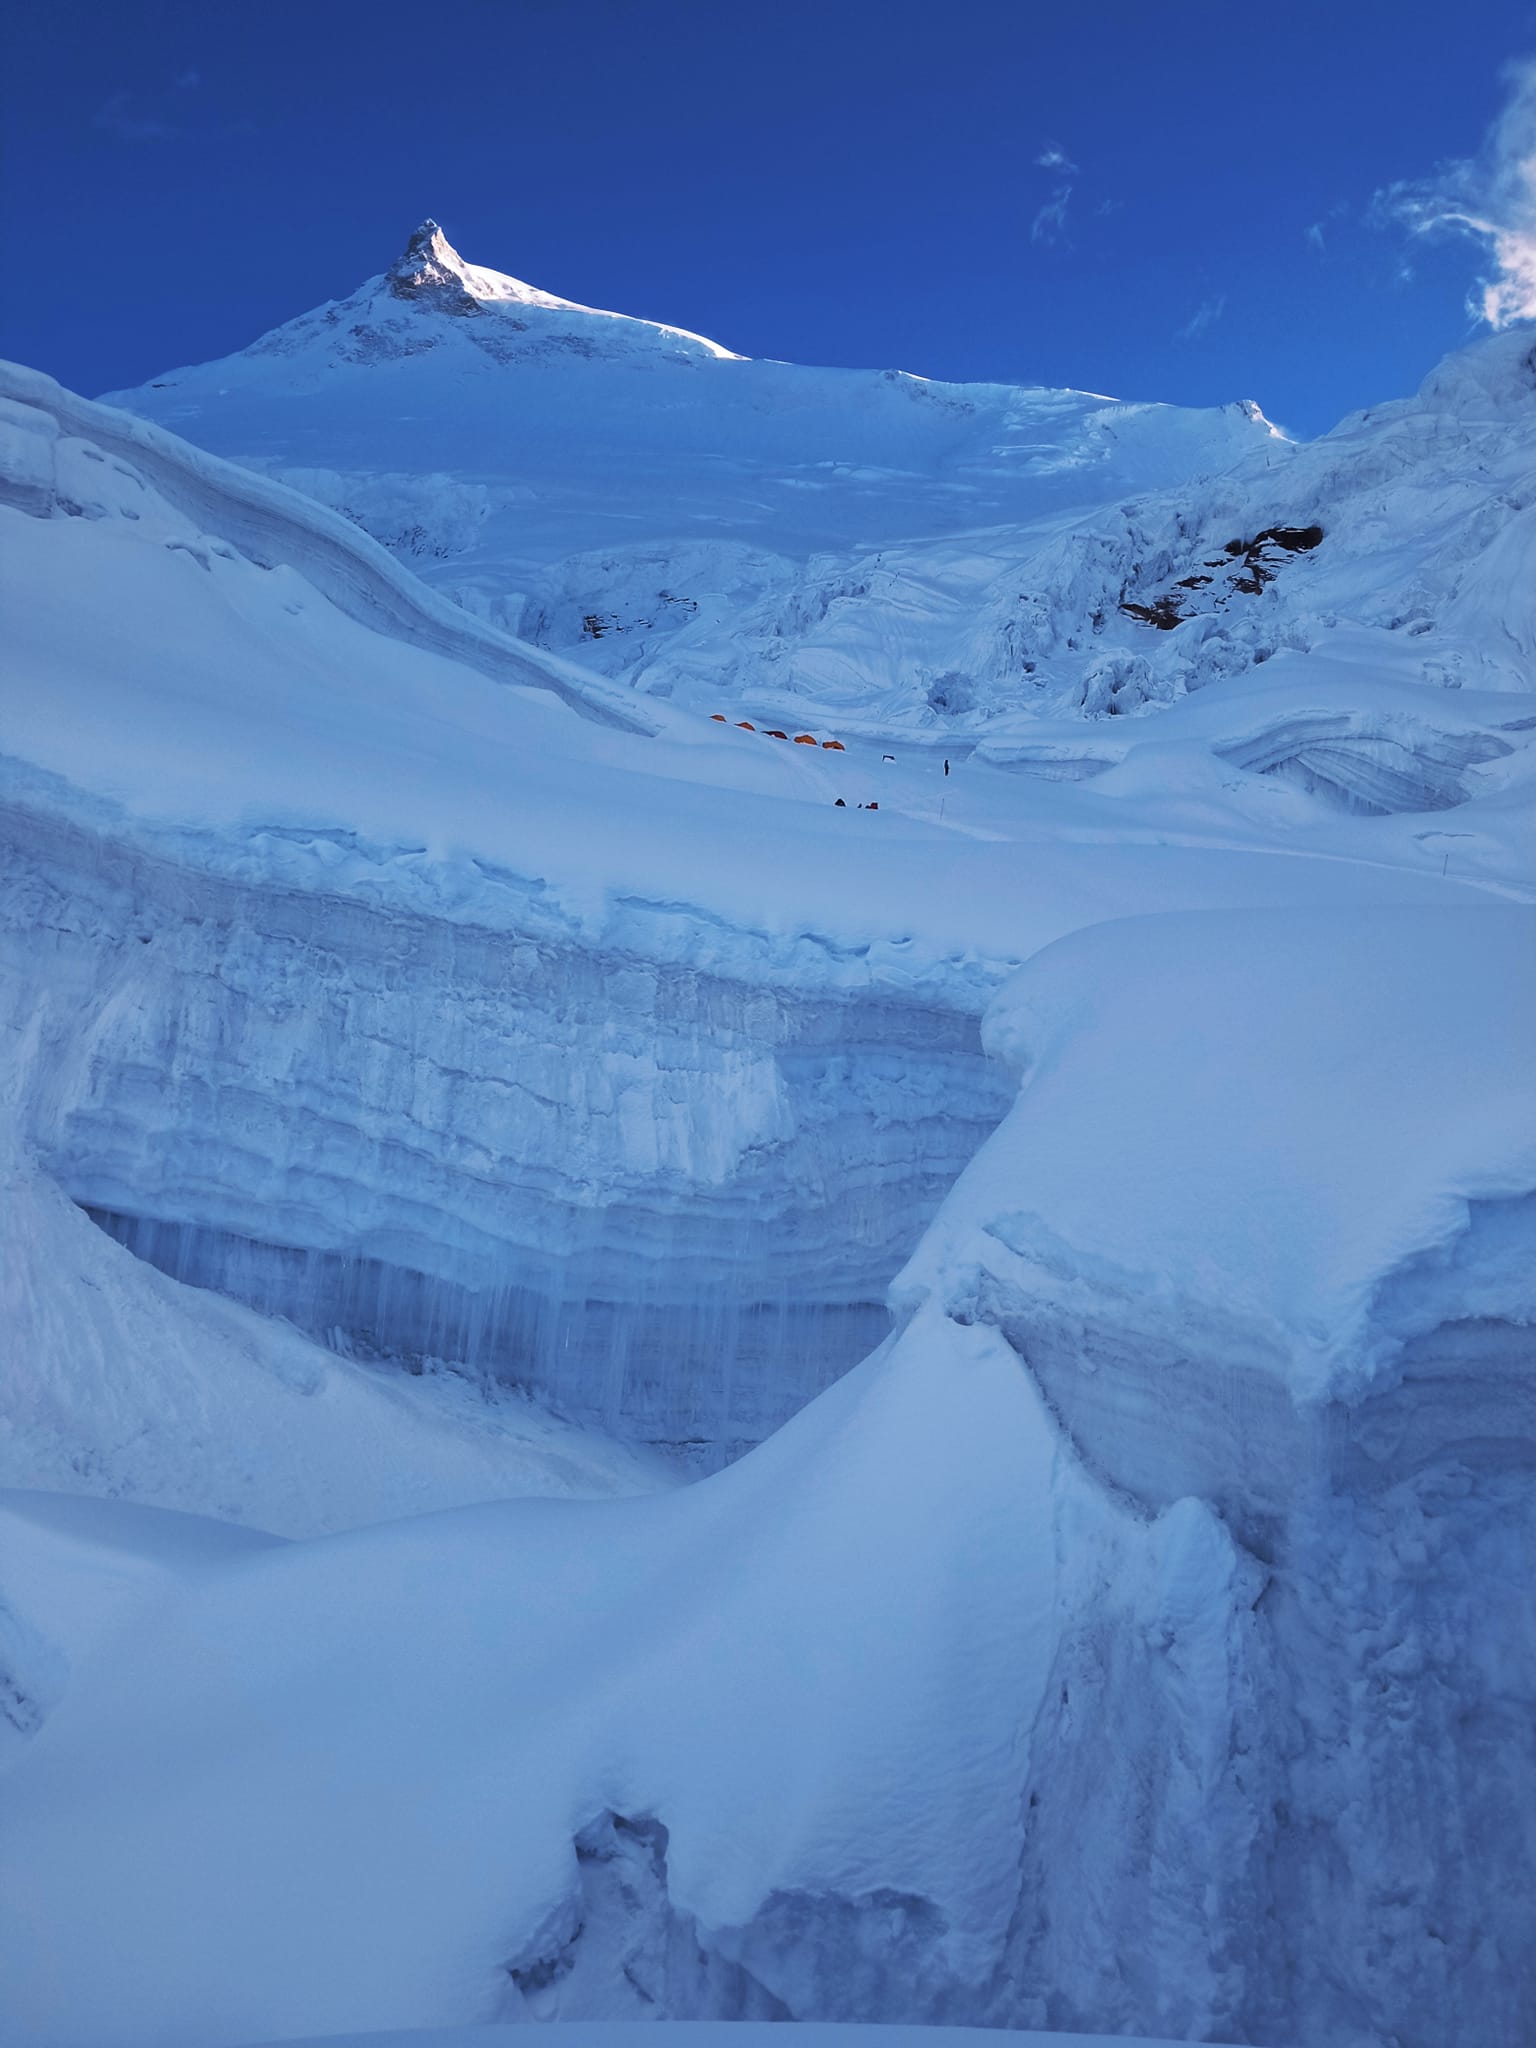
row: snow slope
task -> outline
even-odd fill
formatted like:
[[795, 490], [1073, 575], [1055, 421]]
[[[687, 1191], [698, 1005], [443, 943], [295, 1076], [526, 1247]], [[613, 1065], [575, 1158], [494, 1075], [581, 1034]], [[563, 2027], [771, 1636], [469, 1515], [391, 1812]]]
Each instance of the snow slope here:
[[[813, 717], [953, 734], [1051, 715], [1096, 719], [1156, 708], [1292, 650], [1356, 663], [1367, 677], [1439, 688], [1528, 689], [1535, 639], [1528, 572], [1536, 491], [1536, 378], [1524, 329], [1493, 336], [1446, 360], [1413, 398], [1370, 410], [1299, 450], [1246, 405], [1197, 414], [1060, 392], [938, 385], [892, 375], [749, 363], [671, 330], [572, 307], [461, 262], [436, 230], [422, 230], [399, 265], [340, 304], [303, 316], [225, 361], [171, 374], [117, 400], [221, 452], [282, 474], [357, 520], [466, 606], [644, 691], [776, 724]], [[1315, 547], [1265, 541], [1321, 531]]]
[[[642, 580], [620, 602], [614, 620], [630, 627], [607, 665], [651, 693], [701, 696], [726, 685], [753, 715], [792, 716], [796, 705], [949, 732], [1017, 728], [1041, 715], [1102, 718], [1155, 711], [1190, 692], [1246, 676], [1287, 650], [1355, 663], [1364, 674], [1422, 687], [1529, 692], [1536, 632], [1528, 567], [1536, 537], [1536, 380], [1529, 332], [1518, 329], [1480, 341], [1441, 364], [1414, 397], [1353, 417], [1309, 446], [1265, 442], [1190, 466], [1211, 471], [1154, 491], [1129, 478], [1112, 501], [1066, 510], [1021, 507], [1011, 520], [952, 535], [926, 529], [813, 559], [793, 582], [746, 603], [730, 601], [666, 637], [634, 630], [658, 606]], [[573, 644], [573, 588], [555, 644]]]
[[113, 1244], [38, 1169], [11, 1155], [2, 1181], [8, 1255], [0, 1279], [0, 1321], [6, 1341], [6, 1389], [0, 1412], [0, 1483], [181, 1509], [286, 1535], [309, 1535], [399, 1514], [513, 1495], [652, 1491], [673, 1476], [638, 1453], [556, 1421], [508, 1388], [485, 1387], [441, 1369], [414, 1376], [360, 1363], [206, 1290], [185, 1287]]
[[[587, 1506], [529, 1502], [456, 1511], [318, 1541], [208, 1559], [72, 1676], [3, 1786], [0, 2008], [37, 2043], [197, 2043], [493, 2018], [688, 2010], [740, 2017], [962, 2012], [996, 1966], [1016, 1903], [1019, 1817], [1031, 1722], [1051, 1668], [1063, 1574], [1053, 1526], [1075, 1501], [1102, 1545], [1143, 1555], [1148, 1601], [1192, 1569], [1221, 1581], [1231, 1552], [1212, 1517], [1192, 1556], [1183, 1523], [1152, 1541], [1066, 1473], [1040, 1401], [998, 1337], [924, 1318], [731, 1471], [678, 1493]], [[71, 1963], [81, 1928], [90, 1927], [91, 1968]]]

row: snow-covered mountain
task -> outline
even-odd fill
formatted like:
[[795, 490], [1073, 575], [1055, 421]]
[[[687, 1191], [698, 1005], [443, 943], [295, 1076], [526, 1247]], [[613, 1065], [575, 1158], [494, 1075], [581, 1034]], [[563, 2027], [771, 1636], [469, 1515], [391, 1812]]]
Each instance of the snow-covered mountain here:
[[[109, 398], [218, 452], [270, 470], [345, 513], [463, 603], [525, 636], [666, 696], [697, 675], [710, 693], [748, 688], [760, 709], [786, 689], [844, 709], [876, 690], [922, 716], [929, 685], [962, 661], [946, 611], [971, 601], [977, 553], [1018, 552], [1017, 528], [1070, 529], [1073, 514], [1257, 454], [1282, 463], [1291, 447], [1249, 402], [1204, 412], [1031, 387], [947, 384], [900, 372], [810, 368], [748, 359], [679, 329], [587, 309], [462, 261], [434, 222], [425, 222], [395, 265], [344, 300], [302, 315], [224, 361], [173, 372]], [[835, 605], [862, 618], [877, 644], [853, 686], [824, 682], [809, 644], [791, 678], [776, 667], [818, 621]], [[880, 554], [919, 539], [940, 604], [887, 599]], [[932, 543], [1000, 527], [1009, 535], [938, 550]], [[746, 613], [746, 637], [722, 662]]]
[[944, 385], [909, 376], [750, 362], [679, 330], [583, 309], [461, 260], [429, 221], [394, 267], [343, 302], [300, 317], [236, 355], [112, 399], [340, 508], [463, 606], [646, 693], [776, 724], [813, 717], [946, 734], [997, 731], [1041, 715], [1094, 718], [1154, 708], [1290, 650], [1320, 652], [1348, 636], [1351, 654], [1406, 679], [1494, 688], [1519, 686], [1535, 642], [1525, 577], [1536, 462], [1530, 423], [1528, 337], [1516, 329], [1452, 359], [1411, 399], [1377, 408], [1300, 450], [1247, 402], [1204, 413], [1034, 388]]
[[[0, 1559], [0, 2023], [41, 2048], [224, 2048], [333, 2033], [549, 2018], [916, 2019], [1340, 2048], [1516, 2048], [1529, 2034], [1536, 1415], [1536, 1111], [1527, 1046], [1536, 953], [1531, 337], [1505, 334], [1450, 360], [1419, 393], [1298, 450], [1258, 419], [745, 361], [681, 331], [586, 310], [463, 264], [429, 227], [390, 273], [223, 364], [177, 374], [121, 410], [0, 370], [0, 584], [14, 678], [0, 718], [0, 1149], [6, 1205]], [[616, 590], [641, 560], [700, 566], [672, 632], [519, 636], [521, 589]], [[392, 493], [446, 554], [346, 519]]]

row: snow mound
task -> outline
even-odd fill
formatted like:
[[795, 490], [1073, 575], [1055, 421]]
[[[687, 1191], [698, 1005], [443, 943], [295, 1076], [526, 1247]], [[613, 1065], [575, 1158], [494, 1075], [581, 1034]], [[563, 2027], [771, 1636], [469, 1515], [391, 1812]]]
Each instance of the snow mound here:
[[[930, 2013], [983, 1975], [1004, 1938], [1017, 1880], [1019, 1777], [1055, 1636], [1054, 1437], [1028, 1383], [996, 1336], [923, 1321], [732, 1471], [678, 1493], [605, 1504], [522, 1503], [453, 1511], [354, 1534], [205, 1560], [79, 1669], [0, 1785], [0, 2011], [32, 2042], [213, 2048], [253, 2038], [575, 2013], [622, 2018], [653, 2009], [743, 2017], [852, 2016], [895, 2000]], [[5, 1571], [24, 1612], [32, 1548]]]
[[1525, 1022], [1536, 1007], [1536, 922], [1528, 909], [1487, 906], [1463, 914], [1413, 910], [1164, 917], [1099, 926], [1038, 954], [993, 1005], [986, 1039], [1024, 1078], [1018, 1105], [963, 1176], [894, 1295], [1002, 1326], [1093, 1467], [1155, 1507], [1190, 1492], [1214, 1501], [1242, 1528], [1286, 1512], [1299, 1486], [1327, 1471], [1355, 1486], [1400, 1479], [1430, 1457], [1536, 1458], [1536, 1099]]

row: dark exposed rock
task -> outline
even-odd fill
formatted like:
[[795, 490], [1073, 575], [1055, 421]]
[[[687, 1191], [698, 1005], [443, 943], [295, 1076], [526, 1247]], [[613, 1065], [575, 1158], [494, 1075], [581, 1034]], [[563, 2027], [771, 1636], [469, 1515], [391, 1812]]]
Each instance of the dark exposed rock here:
[[[1230, 594], [1259, 595], [1276, 576], [1282, 557], [1316, 549], [1325, 535], [1322, 526], [1316, 523], [1304, 526], [1274, 526], [1262, 530], [1251, 539], [1235, 538], [1225, 543], [1223, 555], [1205, 560], [1204, 568], [1228, 570], [1231, 579], [1215, 592], [1205, 609], [1223, 610]], [[1200, 590], [1222, 580], [1198, 572], [1177, 580], [1173, 590], [1142, 604], [1122, 598], [1119, 608], [1123, 613], [1162, 630], [1170, 630], [1200, 609], [1193, 601], [1179, 597], [1176, 592]]]
[[468, 290], [453, 253], [436, 221], [428, 218], [411, 236], [403, 253], [387, 274], [387, 286], [394, 297], [428, 304], [435, 310], [458, 316], [478, 316], [484, 310]]

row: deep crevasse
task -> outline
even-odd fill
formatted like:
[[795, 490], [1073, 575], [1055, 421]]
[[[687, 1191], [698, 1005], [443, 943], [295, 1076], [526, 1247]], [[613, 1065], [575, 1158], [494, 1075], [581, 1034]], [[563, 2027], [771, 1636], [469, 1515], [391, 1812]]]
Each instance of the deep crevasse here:
[[57, 1182], [131, 1248], [167, 1271], [376, 1353], [449, 1359], [526, 1385], [570, 1415], [653, 1441], [687, 1445], [706, 1465], [759, 1439], [879, 1341], [888, 1281], [955, 1174], [1006, 1105], [1003, 1078], [982, 1058], [975, 1017], [888, 993], [802, 995], [665, 960], [599, 953], [542, 932], [480, 930], [298, 888], [239, 886], [36, 816], [13, 814], [8, 882], [11, 1031], [34, 1045], [23, 1127]]

